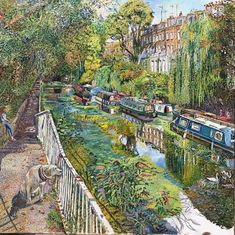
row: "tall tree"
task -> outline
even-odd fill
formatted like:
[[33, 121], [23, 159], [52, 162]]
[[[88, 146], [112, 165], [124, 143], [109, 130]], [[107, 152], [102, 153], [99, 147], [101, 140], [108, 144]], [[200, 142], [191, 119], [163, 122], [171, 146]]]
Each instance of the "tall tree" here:
[[[0, 89], [0, 103], [3, 105], [20, 101], [31, 87], [36, 78], [44, 76], [64, 75], [64, 69], [67, 65], [66, 60], [66, 54], [71, 51], [76, 54], [79, 51], [81, 57], [85, 56], [84, 60], [91, 60], [90, 55], [97, 55], [100, 49], [99, 41], [99, 34], [92, 30], [93, 25], [97, 20], [96, 10], [97, 4], [101, 3], [105, 4], [105, 0], [94, 0], [90, 1], [84, 0], [73, 0], [55, 1], [51, 0], [35, 1], [21, 1], [20, 5], [17, 0], [0, 0]], [[82, 39], [71, 43], [71, 35], [75, 36], [76, 33], [76, 39]], [[66, 72], [70, 72], [76, 70], [67, 66]], [[86, 41], [83, 47], [82, 42], [84, 34], [86, 34]], [[79, 50], [70, 50], [77, 47]]]
[[142, 0], [129, 0], [121, 6], [118, 12], [111, 14], [107, 19], [107, 23], [110, 30], [109, 34], [111, 38], [115, 40], [119, 40], [120, 44], [122, 48], [128, 55], [131, 60], [136, 63], [138, 62], [138, 57], [141, 52], [141, 33], [152, 23], [153, 17], [153, 11], [149, 5]]
[[215, 88], [220, 80], [220, 70], [221, 72], [220, 55], [219, 28], [215, 21], [205, 16], [197, 21], [186, 26], [184, 32], [182, 41], [182, 48], [176, 59], [175, 63], [172, 69], [169, 83], [170, 95], [170, 100], [173, 102], [184, 105], [185, 104], [190, 104], [193, 106], [197, 105], [201, 106], [206, 99], [214, 94]]

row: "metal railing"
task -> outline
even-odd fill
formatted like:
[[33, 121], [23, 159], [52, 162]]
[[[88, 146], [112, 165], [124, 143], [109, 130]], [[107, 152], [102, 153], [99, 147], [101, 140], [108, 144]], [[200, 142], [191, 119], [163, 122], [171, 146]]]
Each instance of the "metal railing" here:
[[67, 158], [62, 147], [51, 113], [47, 110], [36, 115], [38, 131], [38, 137], [41, 142], [49, 163], [57, 165], [62, 170], [63, 174], [59, 179], [57, 185], [59, 204], [65, 227], [67, 232], [77, 234], [100, 234], [104, 233], [109, 234], [115, 234], [111, 226], [103, 214], [95, 199], [89, 191], [84, 182], [75, 170]]

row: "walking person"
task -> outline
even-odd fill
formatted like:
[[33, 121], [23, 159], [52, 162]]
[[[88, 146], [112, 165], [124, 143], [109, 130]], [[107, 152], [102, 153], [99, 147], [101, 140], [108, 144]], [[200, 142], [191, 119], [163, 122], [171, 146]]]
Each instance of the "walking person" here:
[[8, 119], [7, 120], [6, 111], [6, 107], [2, 107], [4, 108], [0, 109], [0, 119], [2, 123], [5, 127], [9, 136], [12, 141], [15, 141], [15, 139], [13, 135], [13, 129]]

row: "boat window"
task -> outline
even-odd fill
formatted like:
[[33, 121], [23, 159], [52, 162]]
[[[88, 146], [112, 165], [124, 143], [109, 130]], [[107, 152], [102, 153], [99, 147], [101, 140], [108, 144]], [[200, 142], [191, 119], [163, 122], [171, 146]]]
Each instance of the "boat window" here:
[[231, 140], [232, 146], [234, 144], [235, 140], [235, 131], [233, 129], [231, 132]]
[[223, 135], [224, 134], [218, 131], [216, 131], [215, 134], [215, 139], [219, 141], [222, 141]]
[[184, 126], [182, 127], [186, 127], [188, 123], [188, 121], [184, 119], [180, 118], [179, 125]]
[[192, 123], [192, 127], [191, 127], [193, 130], [200, 131], [201, 125], [200, 125], [196, 123]]

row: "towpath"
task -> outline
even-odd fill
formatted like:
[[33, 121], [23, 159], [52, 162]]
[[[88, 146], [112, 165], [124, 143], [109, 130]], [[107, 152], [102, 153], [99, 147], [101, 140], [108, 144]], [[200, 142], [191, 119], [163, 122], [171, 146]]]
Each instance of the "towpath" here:
[[38, 141], [36, 135], [36, 129], [34, 116], [38, 111], [39, 84], [36, 84], [33, 90], [35, 95], [28, 98], [28, 102], [25, 111], [18, 121], [19, 125], [15, 136], [16, 140], [15, 142], [8, 142], [0, 151], [0, 160], [1, 164], [0, 177], [0, 195], [3, 200], [0, 199], [0, 233], [13, 233], [17, 232], [26, 233], [63, 233], [63, 229], [48, 229], [47, 222], [48, 213], [53, 209], [57, 207], [56, 201], [52, 194], [41, 202], [29, 207], [19, 210], [19, 211], [15, 220], [11, 221], [7, 214], [6, 208], [10, 212], [11, 202], [12, 198], [18, 191], [29, 169], [33, 166], [39, 164], [46, 164], [46, 158]]

